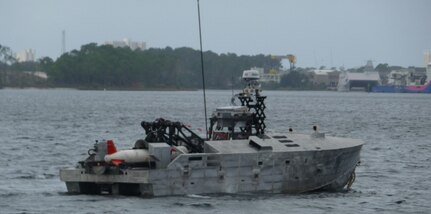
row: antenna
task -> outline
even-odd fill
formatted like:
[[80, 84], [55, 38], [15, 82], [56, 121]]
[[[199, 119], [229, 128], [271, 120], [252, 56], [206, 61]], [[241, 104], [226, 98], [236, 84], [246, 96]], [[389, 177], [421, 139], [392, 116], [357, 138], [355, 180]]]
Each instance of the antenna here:
[[202, 42], [201, 28], [200, 13], [200, 9], [199, 0], [197, 0], [198, 17], [199, 29], [200, 47], [201, 64], [202, 80], [203, 92], [204, 104], [205, 122], [205, 128], [206, 138], [208, 138], [208, 132], [207, 119], [206, 100], [205, 80], [205, 78], [203, 57]]
[[334, 67], [333, 64], [333, 53], [331, 48], [330, 51], [330, 60], [331, 68]]
[[317, 51], [313, 50], [314, 62], [314, 66], [317, 68], [318, 65], [317, 64], [316, 52]]
[[64, 29], [62, 32], [62, 45], [61, 54], [63, 55], [66, 51], [66, 33]]

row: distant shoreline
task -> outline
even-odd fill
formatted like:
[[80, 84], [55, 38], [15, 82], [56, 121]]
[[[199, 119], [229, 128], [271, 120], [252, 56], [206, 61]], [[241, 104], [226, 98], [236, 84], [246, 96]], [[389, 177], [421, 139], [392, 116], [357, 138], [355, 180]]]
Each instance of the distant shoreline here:
[[24, 90], [28, 89], [49, 90], [71, 90], [92, 91], [196, 91], [201, 89], [180, 88], [171, 88], [169, 87], [165, 88], [159, 87], [161, 88], [155, 87], [144, 88], [124, 87], [110, 87], [106, 88], [92, 87], [11, 87], [10, 86], [6, 87], [0, 88], [0, 90], [5, 89], [13, 89], [18, 90], [22, 89]]
[[[140, 88], [132, 87], [110, 87], [106, 88], [92, 87], [10, 87], [6, 87], [0, 88], [0, 90], [5, 89], [25, 90], [29, 89], [46, 90], [66, 90], [89, 91], [198, 91], [203, 89], [198, 88], [192, 89], [194, 88], [183, 88], [161, 87], [138, 87]], [[309, 89], [305, 88], [299, 89], [279, 88], [273, 89], [275, 88], [266, 88], [268, 89], [263, 88], [264, 91], [319, 91], [338, 92], [335, 90], [329, 90]], [[233, 89], [225, 88], [207, 88], [207, 90], [224, 90], [229, 91]], [[238, 91], [243, 89], [237, 88], [233, 90]]]

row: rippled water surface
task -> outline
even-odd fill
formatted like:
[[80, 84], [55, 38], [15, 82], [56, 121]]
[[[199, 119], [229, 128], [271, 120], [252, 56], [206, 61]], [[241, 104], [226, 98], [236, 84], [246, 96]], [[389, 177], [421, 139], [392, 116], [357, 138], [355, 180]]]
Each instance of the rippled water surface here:
[[[159, 117], [184, 122], [196, 130], [204, 127], [204, 117], [201, 91], [181, 92], [156, 92], [48, 90], [27, 89], [23, 90], [0, 89], [0, 213], [186, 213], [397, 213], [431, 213], [431, 148], [431, 94], [394, 94], [266, 91], [267, 99], [267, 118], [268, 130], [284, 131], [291, 127], [298, 131], [311, 132], [311, 128], [315, 123], [328, 135], [363, 139], [366, 143], [361, 154], [362, 164], [356, 170], [357, 178], [351, 191], [343, 193], [318, 193], [295, 195], [225, 195], [166, 197], [147, 199], [137, 197], [68, 195], [64, 184], [59, 181], [59, 168], [73, 166], [78, 161], [86, 157], [86, 153], [96, 139], [115, 139], [118, 148], [131, 148], [136, 139], [142, 138], [143, 131], [139, 124], [143, 120], [151, 121]], [[207, 91], [208, 113], [218, 106], [229, 105], [231, 91]]]

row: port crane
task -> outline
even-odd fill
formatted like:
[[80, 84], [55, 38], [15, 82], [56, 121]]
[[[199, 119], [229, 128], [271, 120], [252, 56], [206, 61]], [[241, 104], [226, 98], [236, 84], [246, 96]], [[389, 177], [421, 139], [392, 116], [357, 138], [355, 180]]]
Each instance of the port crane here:
[[296, 56], [292, 54], [289, 54], [285, 55], [272, 55], [270, 56], [274, 59], [277, 59], [281, 60], [286, 59], [288, 60], [290, 65], [290, 69], [291, 71], [295, 69], [295, 65], [297, 60]]

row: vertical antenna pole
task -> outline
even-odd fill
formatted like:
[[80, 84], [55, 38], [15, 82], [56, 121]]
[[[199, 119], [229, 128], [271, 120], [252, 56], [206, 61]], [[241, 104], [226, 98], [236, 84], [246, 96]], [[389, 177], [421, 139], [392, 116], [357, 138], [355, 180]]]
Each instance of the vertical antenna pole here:
[[62, 32], [62, 44], [61, 55], [63, 55], [66, 51], [66, 33], [64, 29]]
[[197, 0], [198, 16], [199, 29], [200, 47], [201, 64], [202, 80], [203, 92], [204, 104], [205, 122], [205, 128], [206, 138], [208, 138], [208, 132], [207, 119], [206, 100], [206, 93], [205, 82], [204, 67], [203, 56], [202, 41], [201, 28], [200, 13], [200, 9], [199, 0]]

